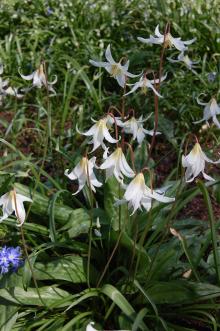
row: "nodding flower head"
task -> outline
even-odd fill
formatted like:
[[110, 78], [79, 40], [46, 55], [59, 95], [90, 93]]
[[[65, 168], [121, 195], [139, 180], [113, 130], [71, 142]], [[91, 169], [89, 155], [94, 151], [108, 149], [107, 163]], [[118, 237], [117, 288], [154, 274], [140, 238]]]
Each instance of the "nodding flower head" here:
[[216, 164], [220, 163], [220, 160], [216, 161], [213, 161], [208, 158], [202, 150], [201, 146], [197, 141], [193, 148], [189, 154], [185, 156], [183, 154], [182, 159], [182, 165], [185, 169], [186, 167], [185, 178], [186, 182], [192, 182], [201, 172], [205, 179], [210, 181], [214, 181], [214, 179], [206, 174], [204, 171], [205, 171], [205, 162]]
[[149, 211], [152, 205], [152, 199], [165, 203], [169, 203], [174, 201], [175, 199], [164, 196], [164, 190], [154, 190], [148, 187], [145, 183], [144, 175], [141, 171], [139, 174], [137, 174], [127, 187], [122, 200], [118, 200], [115, 205], [119, 205], [128, 202], [128, 205], [129, 209], [133, 209], [132, 214], [133, 215], [137, 209], [142, 209], [142, 206], [145, 210]]
[[119, 62], [115, 62], [115, 61], [112, 56], [110, 46], [109, 44], [105, 52], [105, 56], [107, 60], [107, 62], [102, 62], [91, 60], [89, 60], [90, 64], [91, 64], [97, 67], [101, 67], [105, 68], [108, 73], [114, 78], [115, 78], [120, 86], [124, 88], [126, 83], [127, 77], [129, 77], [134, 78], [139, 76], [140, 75], [135, 75], [129, 72], [128, 73], [129, 61], [128, 61], [123, 65], [121, 64], [122, 60], [122, 58]]
[[187, 45], [189, 45], [193, 43], [196, 39], [196, 38], [186, 41], [182, 41], [180, 37], [176, 38], [173, 37], [170, 32], [166, 33], [164, 37], [164, 35], [160, 33], [159, 29], [159, 25], [157, 25], [155, 29], [155, 37], [151, 35], [150, 34], [150, 38], [144, 39], [146, 38], [138, 37], [138, 40], [144, 43], [151, 44], [164, 44], [165, 49], [166, 48], [170, 48], [174, 47], [180, 51], [184, 51], [187, 49]]
[[96, 157], [92, 157], [90, 160], [86, 157], [83, 157], [73, 170], [69, 173], [69, 169], [65, 170], [65, 174], [69, 179], [74, 180], [78, 180], [79, 184], [79, 188], [78, 188], [77, 192], [74, 193], [74, 195], [80, 192], [86, 184], [90, 187], [91, 187], [92, 191], [96, 192], [95, 187], [99, 187], [103, 184], [99, 182], [96, 177], [93, 170], [95, 166]]
[[220, 124], [217, 118], [217, 115], [220, 115], [220, 107], [217, 102], [215, 98], [216, 97], [212, 97], [210, 101], [206, 103], [205, 102], [201, 102], [198, 98], [197, 101], [197, 103], [204, 106], [203, 117], [201, 120], [194, 122], [195, 124], [200, 123], [204, 121], [206, 121], [206, 122], [210, 119], [212, 119], [214, 124], [219, 128], [220, 128]]

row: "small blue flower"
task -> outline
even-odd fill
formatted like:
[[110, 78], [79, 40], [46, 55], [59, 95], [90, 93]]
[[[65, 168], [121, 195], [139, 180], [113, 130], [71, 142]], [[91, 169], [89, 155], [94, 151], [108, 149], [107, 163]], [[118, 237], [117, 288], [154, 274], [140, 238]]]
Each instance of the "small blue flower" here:
[[19, 246], [15, 248], [13, 247], [8, 247], [4, 246], [0, 251], [0, 273], [3, 274], [4, 274], [10, 271], [17, 271], [18, 267], [20, 267], [23, 263], [22, 259], [21, 258], [21, 250]]

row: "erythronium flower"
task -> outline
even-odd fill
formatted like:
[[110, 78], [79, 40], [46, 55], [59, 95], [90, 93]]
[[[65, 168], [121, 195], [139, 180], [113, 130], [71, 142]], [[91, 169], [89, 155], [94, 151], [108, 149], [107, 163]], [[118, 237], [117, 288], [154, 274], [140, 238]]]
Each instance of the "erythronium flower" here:
[[138, 82], [137, 82], [133, 84], [127, 84], [128, 86], [132, 86], [132, 89], [127, 93], [124, 95], [126, 96], [134, 92], [139, 88], [141, 88], [142, 92], [145, 93], [146, 93], [148, 88], [152, 89], [155, 94], [159, 97], [162, 97], [154, 87], [153, 85], [156, 84], [160, 83], [158, 82], [163, 82], [166, 78], [167, 75], [166, 75], [162, 77], [161, 76], [161, 80], [158, 79], [152, 80], [147, 79], [146, 75], [143, 75]]
[[96, 323], [92, 322], [91, 322], [87, 325], [86, 330], [87, 331], [99, 331], [92, 326], [93, 325]]
[[203, 105], [205, 106], [204, 110], [203, 117], [201, 120], [194, 122], [195, 124], [200, 123], [203, 121], [207, 121], [211, 118], [218, 128], [220, 128], [220, 124], [216, 116], [220, 114], [220, 108], [218, 104], [217, 103], [216, 99], [213, 96], [210, 101], [207, 103], [201, 102], [198, 98], [197, 100], [198, 104]]
[[115, 205], [119, 205], [128, 202], [128, 205], [129, 209], [133, 208], [132, 216], [134, 214], [137, 209], [141, 209], [142, 205], [148, 212], [151, 207], [152, 203], [152, 199], [165, 203], [169, 203], [174, 201], [175, 199], [176, 198], [171, 198], [164, 196], [165, 195], [149, 188], [145, 183], [144, 175], [141, 171], [139, 174], [137, 174], [127, 187], [122, 200], [118, 200]]
[[50, 91], [54, 93], [56, 93], [52, 86], [53, 85], [57, 82], [57, 76], [55, 76], [55, 79], [51, 82], [47, 81], [47, 80], [46, 76], [44, 72], [44, 68], [43, 64], [40, 64], [39, 68], [29, 75], [24, 75], [19, 72], [22, 78], [26, 80], [33, 80], [33, 87], [41, 88], [43, 85]]
[[91, 186], [92, 191], [96, 192], [95, 187], [101, 187], [102, 183], [98, 181], [94, 173], [94, 172], [93, 168], [97, 165], [95, 165], [96, 157], [92, 157], [90, 160], [86, 157], [83, 157], [73, 170], [69, 173], [69, 169], [65, 170], [65, 175], [72, 180], [78, 180], [79, 184], [79, 188], [78, 188], [77, 192], [74, 193], [74, 195], [80, 192], [86, 184], [90, 187]]
[[20, 194], [16, 193], [15, 189], [0, 197], [0, 206], [3, 206], [3, 214], [1, 218], [0, 217], [0, 222], [1, 222], [6, 219], [7, 219], [14, 211], [16, 216], [20, 223], [19, 226], [20, 226], [24, 223], [26, 215], [23, 203], [26, 201], [31, 202], [33, 201], [29, 198]]
[[[15, 96], [18, 98], [24, 97], [22, 96], [24, 95], [19, 93], [17, 88], [13, 88], [9, 86], [9, 81], [7, 80], [3, 80], [1, 76], [0, 78], [0, 106], [2, 103], [3, 99], [6, 95], [10, 95]], [[3, 71], [3, 65], [0, 65], [0, 75], [2, 75]]]
[[101, 145], [104, 150], [107, 148], [103, 141], [105, 138], [108, 142], [112, 143], [116, 143], [119, 141], [113, 138], [112, 138], [109, 132], [107, 127], [107, 123], [110, 124], [109, 119], [110, 115], [109, 117], [106, 116], [98, 121], [94, 121], [95, 123], [89, 130], [83, 133], [78, 130], [79, 133], [84, 135], [87, 136], [92, 136], [92, 138], [89, 144], [93, 144], [93, 147], [92, 152], [93, 152]]
[[194, 65], [200, 62], [198, 61], [194, 61], [190, 59], [188, 55], [184, 55], [184, 52], [182, 52], [178, 55], [177, 59], [174, 59], [170, 57], [166, 58], [172, 63], [183, 62], [190, 70], [194, 68], [196, 66]]
[[185, 178], [186, 182], [192, 182], [200, 173], [201, 172], [203, 176], [206, 180], [213, 181], [215, 180], [204, 172], [205, 168], [205, 162], [216, 164], [220, 163], [220, 160], [216, 161], [215, 162], [209, 159], [202, 150], [200, 144], [197, 142], [190, 153], [186, 156], [182, 156], [182, 165], [185, 169], [186, 167]]
[[[123, 123], [124, 122], [118, 122], [118, 125], [124, 128], [124, 132], [130, 134], [132, 134], [134, 140], [137, 139], [138, 143], [141, 144], [146, 135], [148, 135], [153, 136], [154, 130], [150, 130], [150, 131], [143, 128], [143, 122], [147, 121], [148, 119], [151, 115], [146, 118], [147, 119], [142, 119], [142, 116], [137, 119], [134, 116], [130, 118], [130, 119]], [[156, 132], [156, 134], [160, 134], [160, 132]]]
[[123, 182], [124, 176], [131, 178], [135, 176], [134, 172], [128, 164], [124, 155], [121, 147], [118, 147], [104, 162], [100, 167], [100, 169], [106, 169], [106, 179], [110, 178], [114, 173], [114, 175], [119, 182]]
[[89, 62], [93, 65], [97, 67], [104, 67], [112, 77], [116, 79], [118, 83], [121, 87], [124, 87], [126, 82], [126, 77], [129, 77], [134, 78], [139, 76], [140, 75], [135, 75], [128, 72], [129, 62], [128, 60], [123, 66], [121, 63], [121, 61], [117, 62], [113, 59], [111, 52], [110, 46], [109, 44], [105, 52], [105, 56], [108, 62], [98, 62], [93, 60], [89, 60]]
[[164, 35], [160, 33], [159, 29], [159, 25], [157, 25], [155, 29], [155, 37], [151, 35], [150, 34], [150, 38], [144, 39], [146, 38], [138, 37], [138, 40], [144, 43], [151, 44], [165, 44], [165, 48], [169, 48], [174, 47], [180, 51], [182, 52], [183, 51], [187, 49], [187, 46], [185, 45], [189, 45], [193, 43], [196, 39], [196, 38], [186, 41], [182, 41], [181, 38], [175, 38], [169, 33], [166, 34], [164, 39]]

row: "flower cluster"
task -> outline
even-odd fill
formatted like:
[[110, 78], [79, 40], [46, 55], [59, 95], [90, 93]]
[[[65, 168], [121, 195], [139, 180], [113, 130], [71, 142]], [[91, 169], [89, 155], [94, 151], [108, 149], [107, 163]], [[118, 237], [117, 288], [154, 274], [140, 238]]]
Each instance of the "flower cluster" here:
[[[157, 134], [161, 134], [157, 130], [157, 125], [155, 121], [154, 129], [148, 130], [144, 127], [144, 123], [148, 121], [150, 115], [145, 119], [141, 116], [135, 119], [135, 112], [126, 114], [125, 110], [117, 112], [121, 115], [116, 117], [112, 113], [108, 113], [103, 117], [96, 121], [92, 119], [94, 123], [90, 129], [84, 132], [80, 132], [77, 127], [77, 132], [90, 138], [87, 144], [92, 144], [92, 149], [89, 154], [94, 152], [100, 147], [104, 149], [103, 158], [103, 162], [98, 166], [96, 163], [96, 156], [89, 159], [87, 153], [70, 173], [68, 168], [64, 173], [72, 180], [78, 180], [79, 185], [78, 189], [74, 194], [78, 193], [83, 189], [86, 183], [95, 192], [95, 187], [101, 187], [102, 183], [98, 180], [95, 174], [95, 169], [106, 170], [106, 181], [113, 175], [125, 191], [122, 199], [116, 201], [116, 205], [120, 205], [124, 203], [128, 203], [128, 208], [132, 210], [132, 214], [138, 210], [144, 208], [147, 212], [151, 208], [153, 199], [165, 203], [171, 203], [175, 199], [165, 196], [165, 189], [154, 189], [147, 186], [145, 182], [144, 169], [136, 171], [133, 158], [134, 154], [131, 146], [126, 140], [125, 135], [132, 135], [132, 144], [136, 142], [141, 145], [147, 135], [152, 136], [152, 142]], [[118, 84], [123, 88], [124, 92], [123, 98], [135, 92], [140, 88], [145, 94], [148, 88], [153, 91], [155, 98], [161, 98], [162, 96], [159, 91], [161, 83], [167, 78], [167, 74], [162, 75], [162, 67], [157, 78], [153, 72], [153, 79], [147, 79], [147, 73], [136, 75], [128, 72], [129, 64], [128, 58], [122, 65], [123, 56], [119, 62], [114, 61], [109, 44], [105, 52], [106, 62], [90, 60], [89, 62], [94, 66], [105, 68], [110, 75], [117, 80]], [[161, 35], [158, 25], [155, 30], [155, 36], [145, 39], [139, 36], [138, 40], [146, 44], [158, 44], [163, 45], [163, 49], [175, 47], [180, 53], [176, 59], [169, 57], [168, 60], [172, 63], [179, 62], [183, 62], [191, 71], [199, 61], [192, 61], [186, 53], [188, 46], [192, 44], [195, 40], [182, 41], [179, 37], [175, 38], [170, 34], [169, 24], [165, 33]], [[182, 166], [186, 169], [185, 176], [186, 182], [192, 182], [201, 172], [206, 180], [214, 180], [205, 173], [205, 162], [217, 164], [219, 161], [212, 161], [204, 154], [198, 141], [192, 151], [187, 155], [182, 157]], [[203, 120], [195, 122], [208, 121], [211, 117], [214, 123], [220, 128], [220, 124], [216, 116], [220, 113], [220, 109], [214, 97], [207, 103], [197, 102], [205, 106]], [[130, 146], [132, 166], [127, 161], [126, 146]], [[128, 78], [135, 78], [140, 76], [138, 81], [134, 83], [128, 83]], [[106, 142], [116, 146], [110, 154]], [[129, 92], [126, 93], [127, 86], [131, 88]], [[113, 129], [115, 129], [115, 136], [112, 136]]]
[[13, 247], [8, 247], [4, 246], [0, 251], [0, 273], [3, 274], [10, 272], [8, 271], [13, 271], [13, 272], [17, 271], [18, 268], [23, 265], [23, 261], [21, 255], [21, 249], [19, 246], [15, 248]]

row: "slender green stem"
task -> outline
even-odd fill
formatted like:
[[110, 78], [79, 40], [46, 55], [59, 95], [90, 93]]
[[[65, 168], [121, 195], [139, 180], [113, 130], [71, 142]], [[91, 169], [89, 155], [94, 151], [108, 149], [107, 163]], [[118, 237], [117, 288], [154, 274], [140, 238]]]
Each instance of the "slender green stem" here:
[[181, 244], [185, 254], [188, 260], [194, 275], [198, 282], [199, 280], [200, 282], [200, 278], [196, 270], [195, 264], [192, 259], [190, 253], [188, 249], [187, 243], [185, 238], [181, 237]]
[[210, 197], [207, 189], [205, 185], [202, 181], [198, 180], [197, 184], [203, 195], [205, 203], [207, 207], [209, 217], [209, 221], [210, 225], [212, 242], [213, 248], [213, 253], [215, 266], [217, 277], [218, 284], [220, 285], [220, 260], [219, 256], [217, 240], [217, 236], [215, 226], [215, 221], [214, 217], [213, 210]]
[[88, 160], [87, 162], [87, 179], [89, 188], [89, 192], [90, 196], [89, 198], [91, 207], [90, 210], [90, 219], [89, 236], [89, 244], [88, 251], [87, 268], [87, 284], [90, 289], [90, 267], [91, 257], [92, 241], [92, 237], [93, 221], [93, 217], [92, 213], [93, 207], [93, 201], [94, 201], [92, 189], [90, 180], [89, 175], [89, 169]]
[[15, 189], [13, 192], [13, 197], [16, 213], [18, 221], [21, 223], [20, 229], [21, 233], [21, 237], [24, 250], [25, 256], [27, 260], [32, 276], [36, 290], [38, 294], [40, 300], [43, 305], [43, 306], [47, 306], [44, 302], [41, 296], [40, 291], [38, 286], [37, 281], [35, 277], [33, 268], [31, 263], [29, 257], [27, 249], [27, 247], [24, 234], [23, 226], [20, 218], [19, 215], [17, 204], [16, 193]]

